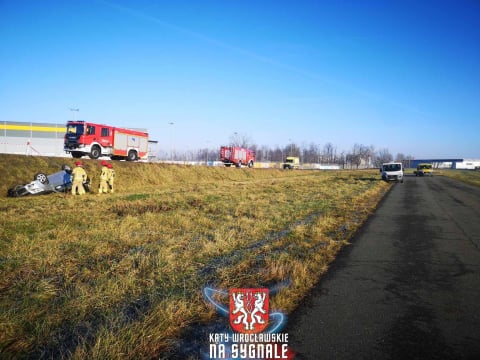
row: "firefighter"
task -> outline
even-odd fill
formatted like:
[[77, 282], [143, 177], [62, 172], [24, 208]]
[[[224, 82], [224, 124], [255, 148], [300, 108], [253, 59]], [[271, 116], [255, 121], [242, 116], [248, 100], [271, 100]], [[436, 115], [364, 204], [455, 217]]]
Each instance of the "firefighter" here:
[[72, 170], [72, 195], [77, 195], [77, 191], [78, 191], [78, 195], [82, 195], [85, 194], [85, 190], [83, 186], [83, 182], [87, 180], [87, 174], [83, 167], [83, 164], [79, 161], [75, 163], [76, 167]]
[[109, 164], [104, 160], [102, 160], [101, 165], [102, 165], [100, 177], [100, 182], [99, 187], [98, 194], [107, 193], [108, 193], [108, 186], [109, 170], [107, 166]]
[[113, 193], [114, 191], [114, 184], [115, 172], [111, 163], [108, 163], [107, 166], [108, 170], [109, 170], [107, 183], [108, 183], [110, 193]]

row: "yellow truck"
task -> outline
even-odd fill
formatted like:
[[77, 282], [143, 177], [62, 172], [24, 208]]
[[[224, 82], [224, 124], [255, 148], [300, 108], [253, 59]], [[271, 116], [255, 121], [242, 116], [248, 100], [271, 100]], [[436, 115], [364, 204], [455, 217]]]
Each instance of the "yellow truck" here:
[[418, 164], [414, 173], [417, 176], [423, 176], [428, 175], [433, 176], [433, 168], [432, 164], [428, 163], [422, 163]]
[[282, 165], [282, 168], [285, 169], [298, 169], [300, 165], [300, 162], [299, 157], [287, 157]]

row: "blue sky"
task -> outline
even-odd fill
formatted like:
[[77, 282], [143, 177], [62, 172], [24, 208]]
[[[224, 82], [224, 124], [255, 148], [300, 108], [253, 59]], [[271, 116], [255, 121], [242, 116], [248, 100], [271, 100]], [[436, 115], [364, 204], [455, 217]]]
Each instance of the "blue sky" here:
[[171, 138], [176, 151], [218, 146], [228, 142], [234, 132], [248, 136], [257, 145], [284, 146], [291, 142], [302, 146], [332, 144], [340, 151], [351, 149], [355, 143], [389, 149], [392, 154], [402, 153], [416, 157], [455, 157], [480, 158], [480, 2], [476, 0], [441, 1], [413, 0], [383, 1], [335, 0], [328, 1], [244, 0], [175, 1], [133, 0], [34, 1], [0, 0], [0, 121], [65, 122], [73, 117], [72, 108], [79, 108], [76, 118], [119, 126], [147, 128], [161, 149], [169, 150]]

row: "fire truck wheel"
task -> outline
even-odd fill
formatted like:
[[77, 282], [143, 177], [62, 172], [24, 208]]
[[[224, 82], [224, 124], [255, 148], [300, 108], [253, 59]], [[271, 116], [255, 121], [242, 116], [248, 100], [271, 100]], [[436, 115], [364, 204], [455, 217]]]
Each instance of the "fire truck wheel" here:
[[135, 151], [131, 150], [128, 152], [127, 161], [133, 161], [137, 160], [137, 155]]
[[242, 167], [242, 161], [240, 160], [239, 159], [237, 167], [240, 167], [238, 168]]
[[251, 168], [253, 167], [253, 161], [251, 161], [248, 163], [248, 167]]
[[90, 153], [89, 157], [92, 159], [98, 159], [100, 157], [101, 153], [101, 151], [99, 147], [97, 146], [93, 146]]

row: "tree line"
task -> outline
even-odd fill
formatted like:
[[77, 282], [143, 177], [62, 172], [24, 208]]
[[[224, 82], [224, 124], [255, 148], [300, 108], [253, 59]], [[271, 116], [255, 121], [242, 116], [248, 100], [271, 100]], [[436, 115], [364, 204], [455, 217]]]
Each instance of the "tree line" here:
[[[399, 153], [393, 156], [387, 148], [376, 149], [373, 145], [354, 144], [350, 150], [338, 150], [336, 146], [330, 142], [328, 142], [322, 146], [313, 143], [301, 146], [293, 142], [283, 146], [278, 145], [274, 147], [263, 145], [258, 145], [252, 142], [248, 136], [235, 133], [230, 138], [228, 145], [233, 146], [238, 146], [255, 150], [257, 162], [283, 162], [287, 156], [292, 156], [300, 158], [301, 163], [331, 164], [338, 165], [343, 168], [366, 168], [379, 167], [382, 163], [392, 161], [400, 161], [407, 163], [414, 159], [412, 156]], [[160, 153], [159, 160], [187, 161], [205, 162], [218, 160], [220, 149], [204, 148], [201, 149], [181, 152], [175, 151]]]

